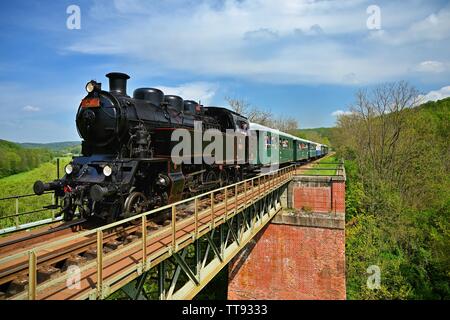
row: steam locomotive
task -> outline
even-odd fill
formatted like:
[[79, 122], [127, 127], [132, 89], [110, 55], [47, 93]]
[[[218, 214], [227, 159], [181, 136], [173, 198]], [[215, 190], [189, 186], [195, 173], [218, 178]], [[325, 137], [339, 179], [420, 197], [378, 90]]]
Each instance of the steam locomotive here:
[[[127, 81], [130, 77], [126, 74], [114, 72], [106, 75], [109, 80], [109, 91], [102, 90], [102, 84], [92, 80], [86, 84], [87, 94], [80, 103], [76, 116], [76, 126], [82, 141], [82, 155], [75, 157], [65, 168], [65, 175], [60, 179], [47, 183], [36, 181], [33, 188], [37, 196], [52, 190], [61, 201], [61, 213], [66, 221], [72, 220], [76, 215], [84, 218], [98, 217], [109, 222], [128, 217], [228, 184], [236, 182], [258, 173], [263, 164], [259, 161], [249, 161], [254, 154], [248, 146], [248, 137], [251, 130], [251, 125], [246, 117], [225, 108], [215, 107], [206, 107], [192, 100], [185, 100], [175, 95], [165, 95], [161, 90], [153, 88], [137, 88], [131, 98], [127, 93]], [[172, 141], [172, 133], [178, 129], [184, 129], [191, 133], [195, 131], [200, 123], [202, 130], [214, 130], [226, 136], [228, 129], [238, 133], [233, 142], [234, 153], [223, 161], [205, 161], [203, 154], [205, 143], [202, 138], [200, 150], [193, 148], [188, 155], [189, 160], [180, 164], [173, 160], [172, 150], [178, 141]], [[284, 163], [301, 160], [295, 156], [305, 145], [308, 149], [315, 148], [319, 145], [306, 140], [300, 145], [300, 139], [286, 135], [287, 147], [291, 141], [291, 157], [282, 161]], [[265, 149], [270, 148], [264, 141], [260, 141]], [[238, 158], [239, 150], [243, 151], [243, 158]], [[307, 159], [314, 158], [316, 154], [310, 156], [308, 151]], [[280, 146], [284, 146], [285, 141], [280, 139]], [[266, 128], [273, 134], [274, 129]], [[264, 131], [260, 125], [257, 130]]]
[[131, 98], [127, 93], [127, 81], [130, 77], [123, 73], [109, 73], [109, 91], [102, 90], [102, 84], [92, 80], [86, 84], [87, 95], [81, 101], [76, 117], [76, 126], [82, 141], [82, 156], [76, 157], [65, 168], [64, 178], [47, 183], [36, 181], [33, 187], [35, 194], [40, 195], [49, 190], [54, 190], [56, 195], [62, 199], [62, 213], [65, 220], [72, 220], [77, 211], [84, 218], [96, 216], [112, 221], [137, 214], [149, 209], [165, 205], [216, 187], [242, 179], [245, 174], [244, 168], [236, 162], [225, 164], [214, 163], [208, 164], [204, 163], [201, 153], [192, 155], [191, 164], [178, 165], [171, 161], [171, 151], [175, 143], [171, 141], [172, 131], [183, 128], [193, 132], [195, 122], [201, 123], [203, 130], [212, 129], [223, 131], [227, 128], [239, 128], [244, 136], [249, 121], [244, 117], [225, 108], [211, 107], [207, 108], [192, 100], [186, 100], [174, 95], [166, 95], [160, 90], [153, 88], [140, 88], [135, 90]]

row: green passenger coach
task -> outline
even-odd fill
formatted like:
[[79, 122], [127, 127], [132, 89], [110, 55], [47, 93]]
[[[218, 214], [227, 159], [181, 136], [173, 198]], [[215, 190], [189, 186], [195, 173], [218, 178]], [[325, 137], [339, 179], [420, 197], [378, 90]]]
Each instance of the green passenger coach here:
[[309, 156], [308, 155], [308, 142], [303, 139], [299, 138], [298, 138], [294, 140], [295, 144], [295, 156], [294, 161], [304, 161], [308, 160]]
[[325, 145], [304, 139], [255, 123], [249, 122], [249, 133], [253, 138], [249, 140], [252, 145], [249, 152], [256, 166], [275, 165], [283, 165], [295, 162], [303, 162], [325, 156], [328, 152], [328, 147]]
[[260, 166], [262, 165], [266, 165], [270, 163], [274, 164], [278, 164], [278, 157], [276, 157], [278, 150], [279, 142], [278, 140], [279, 136], [278, 131], [268, 127], [254, 123], [250, 123], [249, 129], [250, 133], [254, 138], [254, 140], [249, 140], [257, 144], [250, 147], [250, 153], [255, 164]]
[[280, 132], [279, 133], [279, 160], [280, 164], [288, 163], [294, 161], [294, 148], [293, 141], [294, 141], [293, 137], [287, 134]]

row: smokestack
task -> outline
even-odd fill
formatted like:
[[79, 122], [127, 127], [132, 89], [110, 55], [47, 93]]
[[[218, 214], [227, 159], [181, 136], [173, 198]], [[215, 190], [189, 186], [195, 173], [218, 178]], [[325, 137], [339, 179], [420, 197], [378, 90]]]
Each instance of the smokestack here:
[[109, 78], [109, 84], [110, 92], [122, 95], [127, 95], [126, 90], [127, 80], [130, 78], [126, 73], [113, 72], [111, 73], [106, 74], [106, 77]]

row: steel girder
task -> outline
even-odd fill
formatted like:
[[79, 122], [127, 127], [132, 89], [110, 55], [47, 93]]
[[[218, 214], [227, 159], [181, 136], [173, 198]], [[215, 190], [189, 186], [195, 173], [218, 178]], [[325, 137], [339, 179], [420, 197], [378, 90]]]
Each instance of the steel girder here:
[[209, 232], [178, 252], [173, 252], [171, 257], [154, 266], [135, 280], [124, 286], [122, 290], [128, 298], [141, 300], [146, 299], [158, 299], [165, 300], [172, 299], [181, 300], [193, 298], [255, 237], [281, 208], [280, 196], [286, 186], [284, 185], [268, 194], [219, 225], [212, 228]]

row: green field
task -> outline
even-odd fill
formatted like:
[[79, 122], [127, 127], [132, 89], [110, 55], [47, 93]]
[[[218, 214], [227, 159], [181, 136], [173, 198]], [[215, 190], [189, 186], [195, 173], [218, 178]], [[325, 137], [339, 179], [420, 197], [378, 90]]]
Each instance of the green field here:
[[[3, 198], [15, 195], [33, 194], [33, 185], [36, 180], [49, 181], [56, 179], [56, 158], [53, 161], [42, 164], [39, 167], [29, 171], [13, 175], [0, 179], [0, 198]], [[25, 212], [40, 209], [44, 206], [50, 204], [52, 197], [50, 193], [45, 195], [28, 197], [19, 199], [19, 212]], [[16, 199], [0, 200], [0, 217], [7, 216], [16, 213]], [[27, 215], [19, 216], [19, 223], [21, 224], [46, 218], [51, 217], [51, 212], [49, 211]], [[0, 229], [14, 225], [16, 221], [12, 218], [0, 219]], [[70, 160], [69, 156], [65, 158], [60, 158], [60, 176], [62, 176], [64, 167]]]

